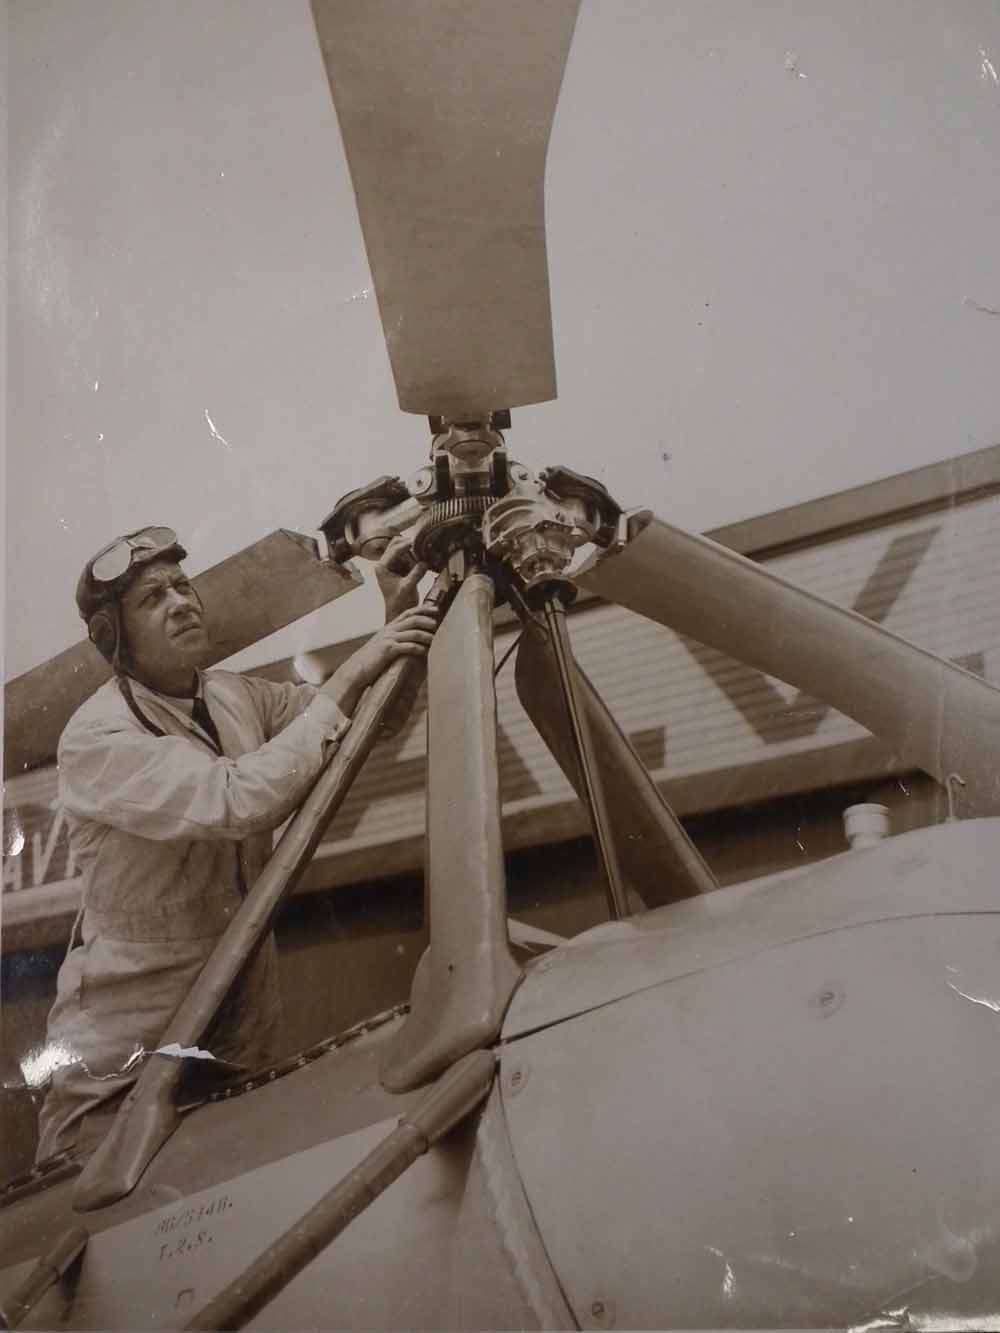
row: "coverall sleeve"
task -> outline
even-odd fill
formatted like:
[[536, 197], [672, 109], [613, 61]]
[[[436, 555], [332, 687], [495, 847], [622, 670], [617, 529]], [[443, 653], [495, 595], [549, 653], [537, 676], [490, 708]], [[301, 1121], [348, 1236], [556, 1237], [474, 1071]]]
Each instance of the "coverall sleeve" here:
[[307, 709], [319, 693], [316, 687], [307, 684], [279, 683], [248, 674], [242, 677], [242, 682], [252, 696], [257, 711], [262, 720], [266, 736], [270, 739], [276, 736]]
[[67, 729], [59, 746], [60, 791], [63, 804], [75, 815], [153, 840], [198, 839], [241, 840], [251, 834], [275, 828], [299, 805], [327, 757], [331, 743], [338, 743], [350, 724], [332, 699], [320, 694], [272, 740], [237, 759], [213, 756], [182, 736], [152, 736], [124, 722], [95, 721]]

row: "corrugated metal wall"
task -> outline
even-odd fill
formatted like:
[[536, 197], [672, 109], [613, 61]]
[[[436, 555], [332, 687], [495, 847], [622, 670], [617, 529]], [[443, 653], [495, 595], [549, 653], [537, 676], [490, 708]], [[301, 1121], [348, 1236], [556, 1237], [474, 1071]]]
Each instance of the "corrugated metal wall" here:
[[[890, 757], [854, 722], [744, 665], [613, 606], [591, 603], [570, 616], [575, 654], [682, 814], [886, 772]], [[885, 624], [896, 632], [993, 680], [1000, 680], [1000, 606], [996, 572], [1000, 565], [1000, 496], [991, 496], [777, 555], [766, 563], [782, 575]], [[424, 713], [421, 705], [403, 734], [378, 747], [339, 814], [305, 881], [311, 888], [370, 878], [419, 867], [424, 817]], [[502, 789], [509, 846], [525, 846], [582, 833], [586, 822], [568, 786], [516, 700], [512, 660], [498, 676]], [[55, 794], [54, 770], [18, 778], [8, 787], [8, 849], [3, 880], [12, 919], [66, 903], [67, 846], [49, 805]], [[515, 630], [497, 634], [498, 661]]]

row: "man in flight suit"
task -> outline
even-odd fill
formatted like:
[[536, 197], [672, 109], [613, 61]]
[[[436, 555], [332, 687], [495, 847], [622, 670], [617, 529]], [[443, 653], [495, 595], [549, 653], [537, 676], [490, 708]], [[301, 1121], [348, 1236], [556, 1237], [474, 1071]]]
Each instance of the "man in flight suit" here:
[[[39, 1160], [72, 1146], [87, 1147], [107, 1129], [112, 1104], [134, 1080], [143, 1053], [153, 1049], [270, 854], [273, 831], [300, 805], [326, 759], [345, 733], [362, 693], [398, 655], [425, 655], [436, 627], [436, 611], [415, 606], [421, 566], [402, 578], [389, 573], [390, 550], [377, 568], [388, 622], [320, 687], [275, 682], [220, 670], [201, 670], [210, 642], [201, 599], [180, 565], [187, 554], [170, 528], [147, 528], [114, 541], [87, 562], [77, 587], [77, 604], [92, 639], [114, 668], [114, 676], [73, 715], [58, 744], [59, 799], [67, 814], [73, 853], [83, 878], [81, 927], [59, 972], [56, 1001], [48, 1019], [47, 1051], [55, 1067], [40, 1117]], [[253, 1069], [275, 1060], [279, 1007], [274, 940], [270, 936], [237, 983], [205, 1042], [217, 1058]]]

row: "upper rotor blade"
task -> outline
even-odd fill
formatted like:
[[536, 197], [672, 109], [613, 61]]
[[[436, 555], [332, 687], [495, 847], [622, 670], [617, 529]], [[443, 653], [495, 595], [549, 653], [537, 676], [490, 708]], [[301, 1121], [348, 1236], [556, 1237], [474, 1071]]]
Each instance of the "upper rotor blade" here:
[[705, 538], [687, 533], [644, 514], [633, 520], [633, 526], [646, 525], [619, 552], [597, 556], [574, 580], [584, 589], [667, 626], [799, 688], [852, 717], [892, 745], [898, 757], [943, 782], [956, 773], [967, 783], [962, 803], [973, 814], [1000, 810], [1000, 793], [996, 757], [1000, 749], [1000, 690], [969, 672], [910, 643], [864, 617], [794, 585], [769, 570]]
[[[207, 665], [217, 663], [358, 586], [362, 580], [353, 570], [320, 559], [317, 543], [311, 538], [281, 528], [241, 552], [208, 569], [192, 580], [204, 602], [213, 651]], [[74, 711], [112, 674], [109, 666], [90, 642], [85, 640], [5, 685], [4, 776], [15, 776], [54, 757], [60, 734]]]
[[576, 0], [312, 0], [312, 9], [346, 151], [400, 406], [404, 411], [475, 420], [492, 410], [553, 399], [556, 393], [544, 227], [544, 164], [556, 103], [578, 9]]

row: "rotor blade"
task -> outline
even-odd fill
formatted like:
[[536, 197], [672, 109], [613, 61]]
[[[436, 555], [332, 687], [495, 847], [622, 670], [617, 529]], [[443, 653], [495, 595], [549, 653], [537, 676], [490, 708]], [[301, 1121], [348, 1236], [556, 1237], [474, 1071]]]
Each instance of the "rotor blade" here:
[[577, 13], [576, 0], [312, 0], [313, 13], [350, 170], [401, 409], [463, 421], [500, 409], [556, 397], [544, 226], [544, 165], [557, 99]]
[[[718, 888], [718, 883], [579, 664], [575, 665], [588, 714], [590, 731], [604, 780], [604, 789], [614, 840], [623, 869], [647, 907], [657, 907]], [[516, 658], [516, 689], [523, 708], [581, 799], [583, 786], [553, 653], [538, 625], [530, 624], [521, 639]]]
[[[206, 619], [212, 638], [212, 654], [206, 665], [217, 663], [360, 585], [362, 580], [352, 569], [321, 559], [315, 539], [280, 528], [251, 546], [198, 575], [192, 581], [206, 605]], [[112, 674], [109, 666], [90, 642], [85, 640], [5, 685], [4, 777], [15, 776], [54, 757], [60, 734], [74, 711]]]
[[970, 813], [982, 814], [1000, 809], [996, 756], [1000, 751], [1000, 691], [977, 676], [910, 643], [864, 617], [794, 585], [769, 570], [705, 538], [676, 529], [645, 512], [631, 519], [632, 537], [621, 550], [596, 556], [574, 578], [581, 588], [708, 645], [821, 699], [859, 722], [893, 746], [899, 759], [922, 769], [945, 784], [956, 773], [967, 783], [962, 803]]

